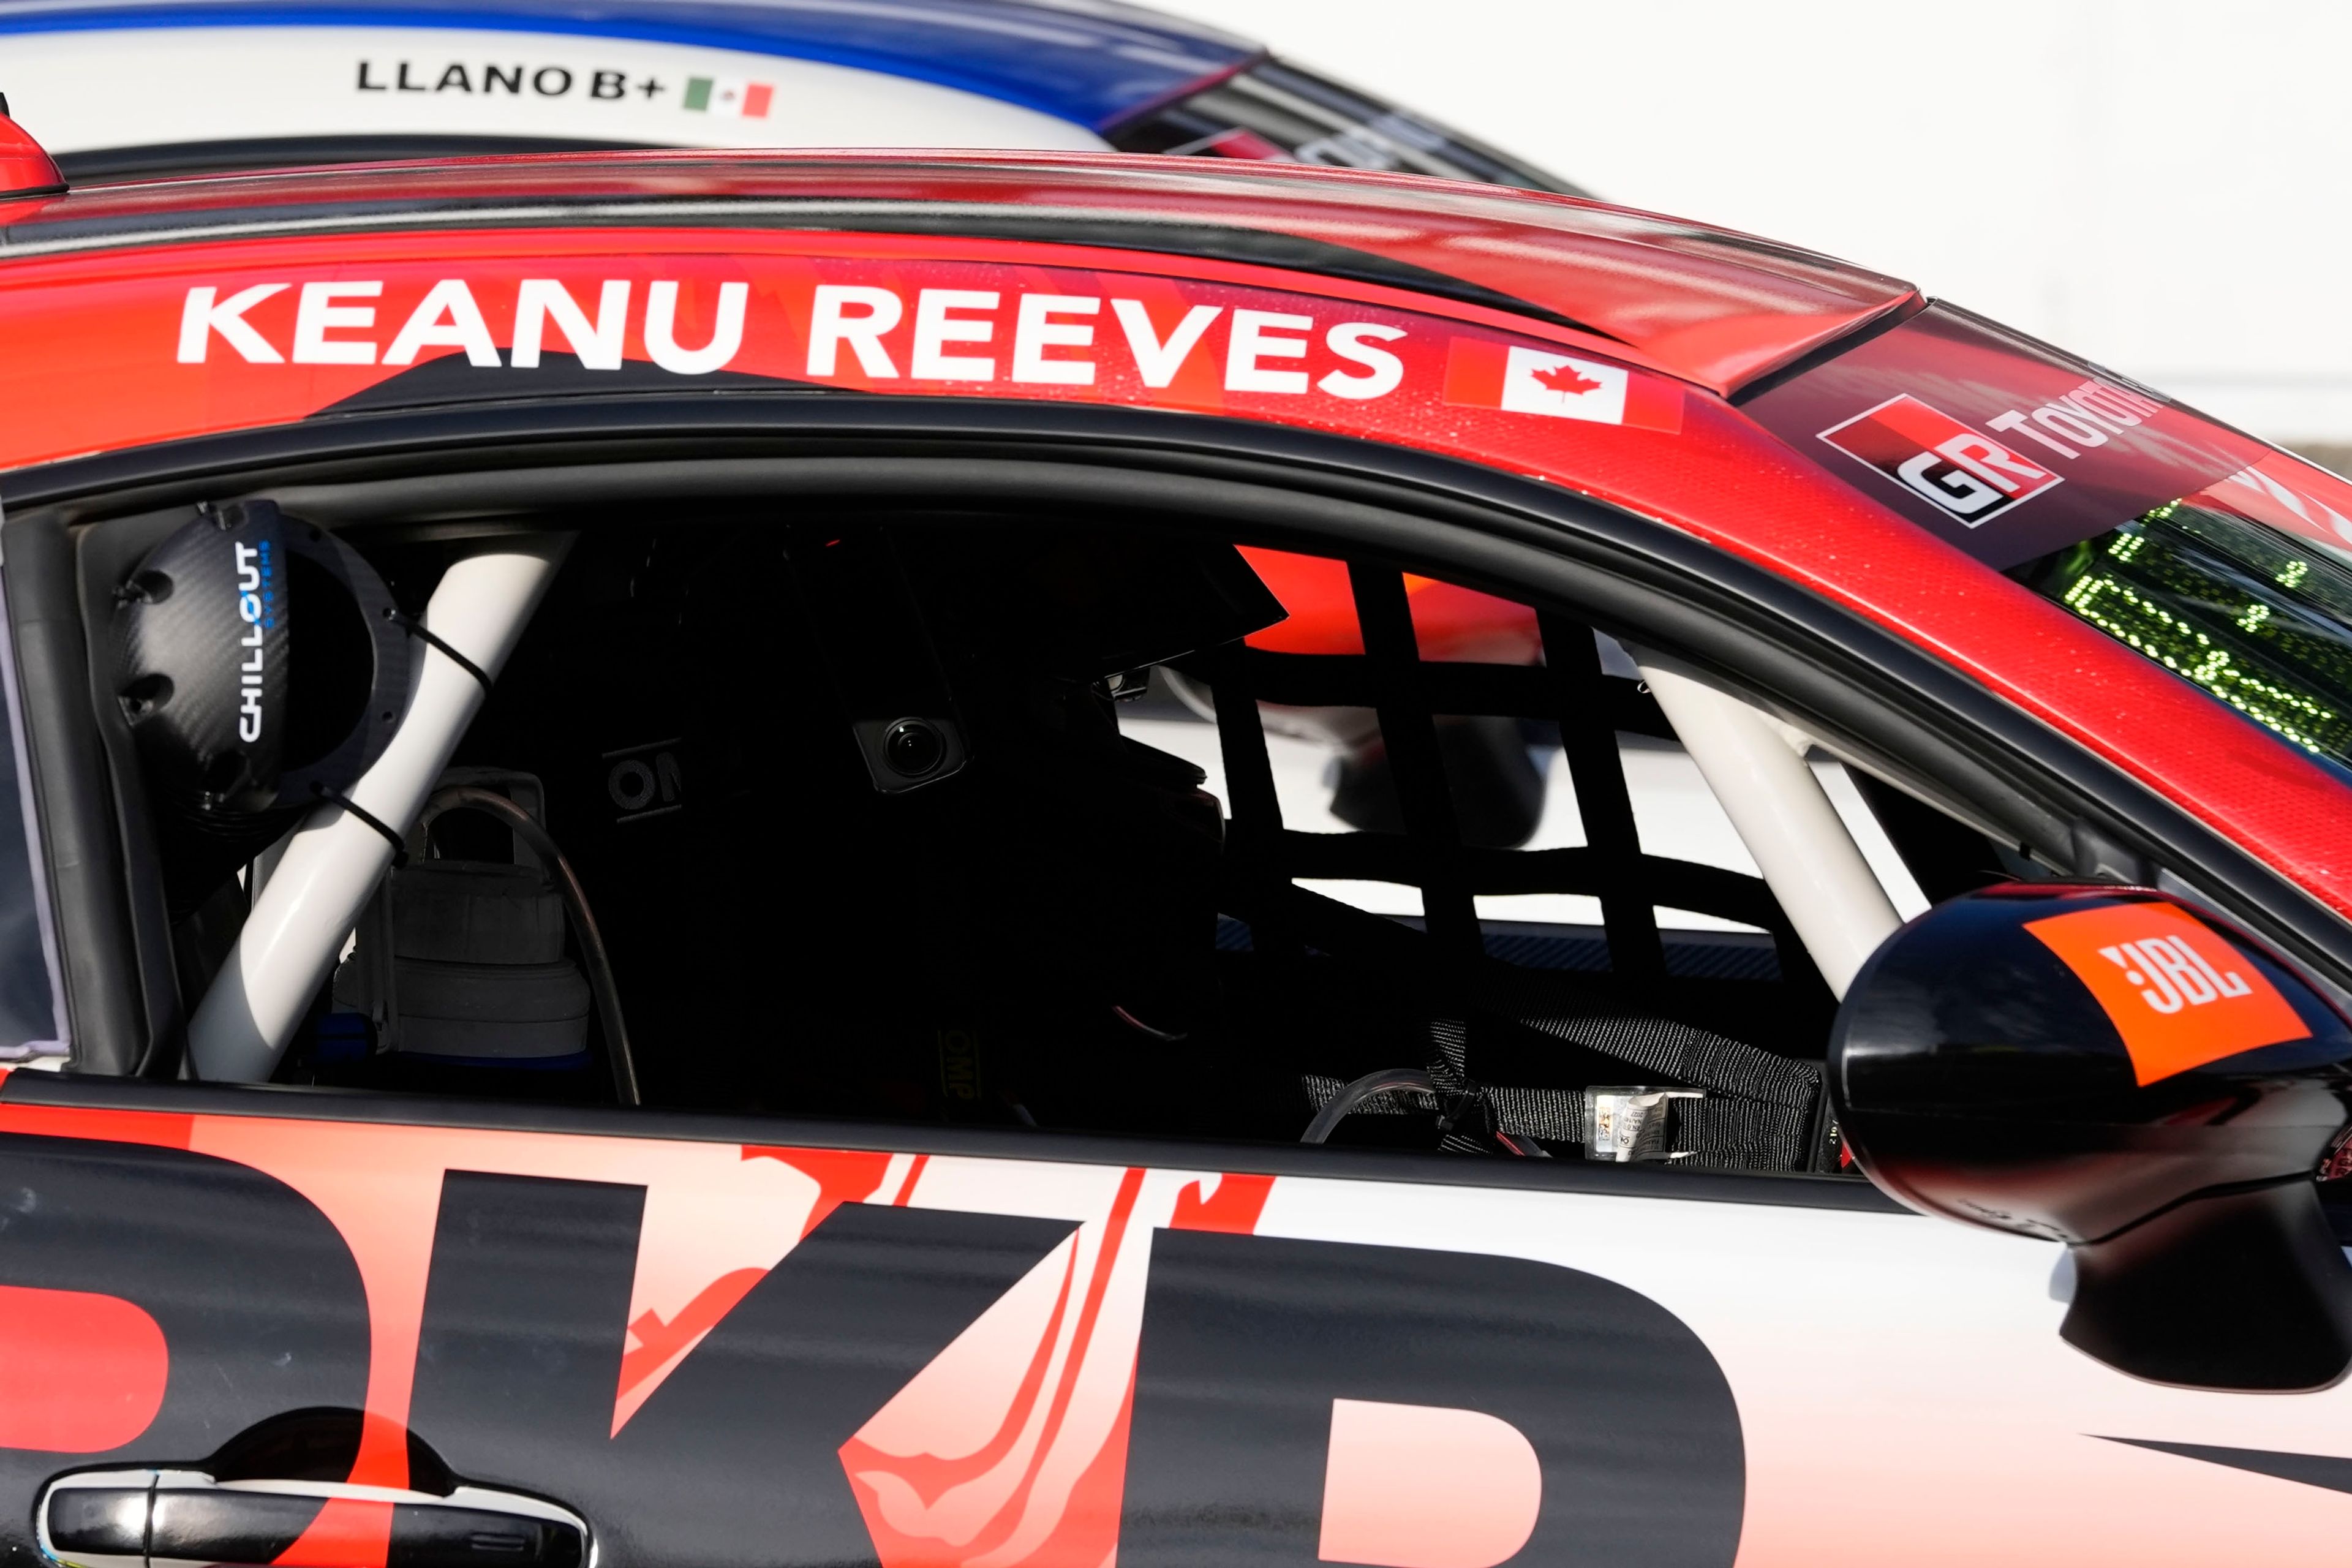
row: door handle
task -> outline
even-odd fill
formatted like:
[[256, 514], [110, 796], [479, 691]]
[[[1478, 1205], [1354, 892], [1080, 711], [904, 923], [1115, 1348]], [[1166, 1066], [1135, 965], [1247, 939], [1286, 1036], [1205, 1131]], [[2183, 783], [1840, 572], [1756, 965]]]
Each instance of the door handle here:
[[44, 1491], [37, 1515], [39, 1543], [47, 1558], [68, 1568], [264, 1568], [295, 1542], [330, 1500], [381, 1504], [390, 1510], [389, 1545], [383, 1568], [584, 1568], [588, 1532], [579, 1515], [538, 1499], [463, 1485], [444, 1495], [386, 1488], [307, 1481], [243, 1480], [221, 1482], [200, 1471], [138, 1469], [85, 1472], [57, 1478]]

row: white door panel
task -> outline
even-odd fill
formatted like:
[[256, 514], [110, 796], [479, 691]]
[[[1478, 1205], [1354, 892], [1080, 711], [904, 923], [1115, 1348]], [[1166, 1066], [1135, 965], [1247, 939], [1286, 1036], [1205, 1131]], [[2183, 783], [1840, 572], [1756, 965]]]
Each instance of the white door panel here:
[[2090, 1360], [2058, 1337], [2066, 1308], [2050, 1293], [2058, 1247], [1917, 1216], [1744, 1205], [1282, 1178], [1273, 1186], [1258, 1233], [1532, 1258], [1602, 1275], [1659, 1301], [1697, 1331], [1722, 1367], [1738, 1404], [1748, 1467], [1741, 1568], [2119, 1563], [2149, 1565], [2335, 1562], [2352, 1521], [2352, 1497], [2109, 1441], [2110, 1436], [2352, 1457], [2352, 1388], [2284, 1397], [2190, 1391], [2144, 1384]]

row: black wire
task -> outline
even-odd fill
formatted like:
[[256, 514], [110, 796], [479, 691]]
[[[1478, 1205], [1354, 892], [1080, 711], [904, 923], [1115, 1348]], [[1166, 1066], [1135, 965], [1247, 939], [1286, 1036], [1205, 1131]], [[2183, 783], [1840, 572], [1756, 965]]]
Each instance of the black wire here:
[[1398, 1090], [1416, 1091], [1437, 1095], [1436, 1087], [1428, 1072], [1412, 1068], [1387, 1068], [1367, 1074], [1342, 1087], [1312, 1120], [1299, 1141], [1307, 1144], [1323, 1144], [1339, 1122], [1364, 1102], [1379, 1093]]
[[525, 844], [549, 863], [578, 937], [604, 1032], [617, 1100], [623, 1105], [636, 1106], [642, 1102], [631, 1047], [609, 955], [576, 872], [546, 830], [518, 804], [492, 791], [471, 785], [452, 785], [435, 792], [419, 815], [420, 830], [449, 809], [471, 808], [493, 816], [507, 825]]
[[334, 804], [383, 837], [393, 847], [392, 865], [396, 868], [405, 865], [409, 858], [404, 839], [393, 827], [355, 803], [348, 795], [321, 782], [314, 782], [311, 787], [314, 795], [321, 799]]
[[406, 632], [441, 652], [468, 674], [488, 692], [493, 683], [488, 674], [445, 639], [426, 627], [419, 619], [395, 608], [387, 608], [385, 616]]

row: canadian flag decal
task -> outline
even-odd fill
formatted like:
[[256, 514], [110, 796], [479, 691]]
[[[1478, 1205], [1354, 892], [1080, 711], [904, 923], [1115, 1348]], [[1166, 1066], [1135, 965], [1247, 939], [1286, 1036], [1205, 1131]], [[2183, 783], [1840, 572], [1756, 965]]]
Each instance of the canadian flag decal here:
[[1675, 384], [1609, 363], [1555, 352], [1486, 340], [1456, 337], [1450, 342], [1444, 395], [1447, 404], [1673, 432], [1680, 429], [1681, 393]]

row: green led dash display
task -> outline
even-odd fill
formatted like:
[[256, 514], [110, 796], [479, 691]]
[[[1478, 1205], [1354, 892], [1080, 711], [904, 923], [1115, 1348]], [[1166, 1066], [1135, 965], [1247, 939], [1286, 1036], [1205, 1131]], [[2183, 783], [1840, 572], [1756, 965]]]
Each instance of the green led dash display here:
[[2341, 763], [2352, 763], [2352, 572], [2264, 526], [2195, 502], [2176, 501], [2152, 510], [2110, 532], [2018, 569], [2014, 574], [2084, 620], [2305, 750]]

